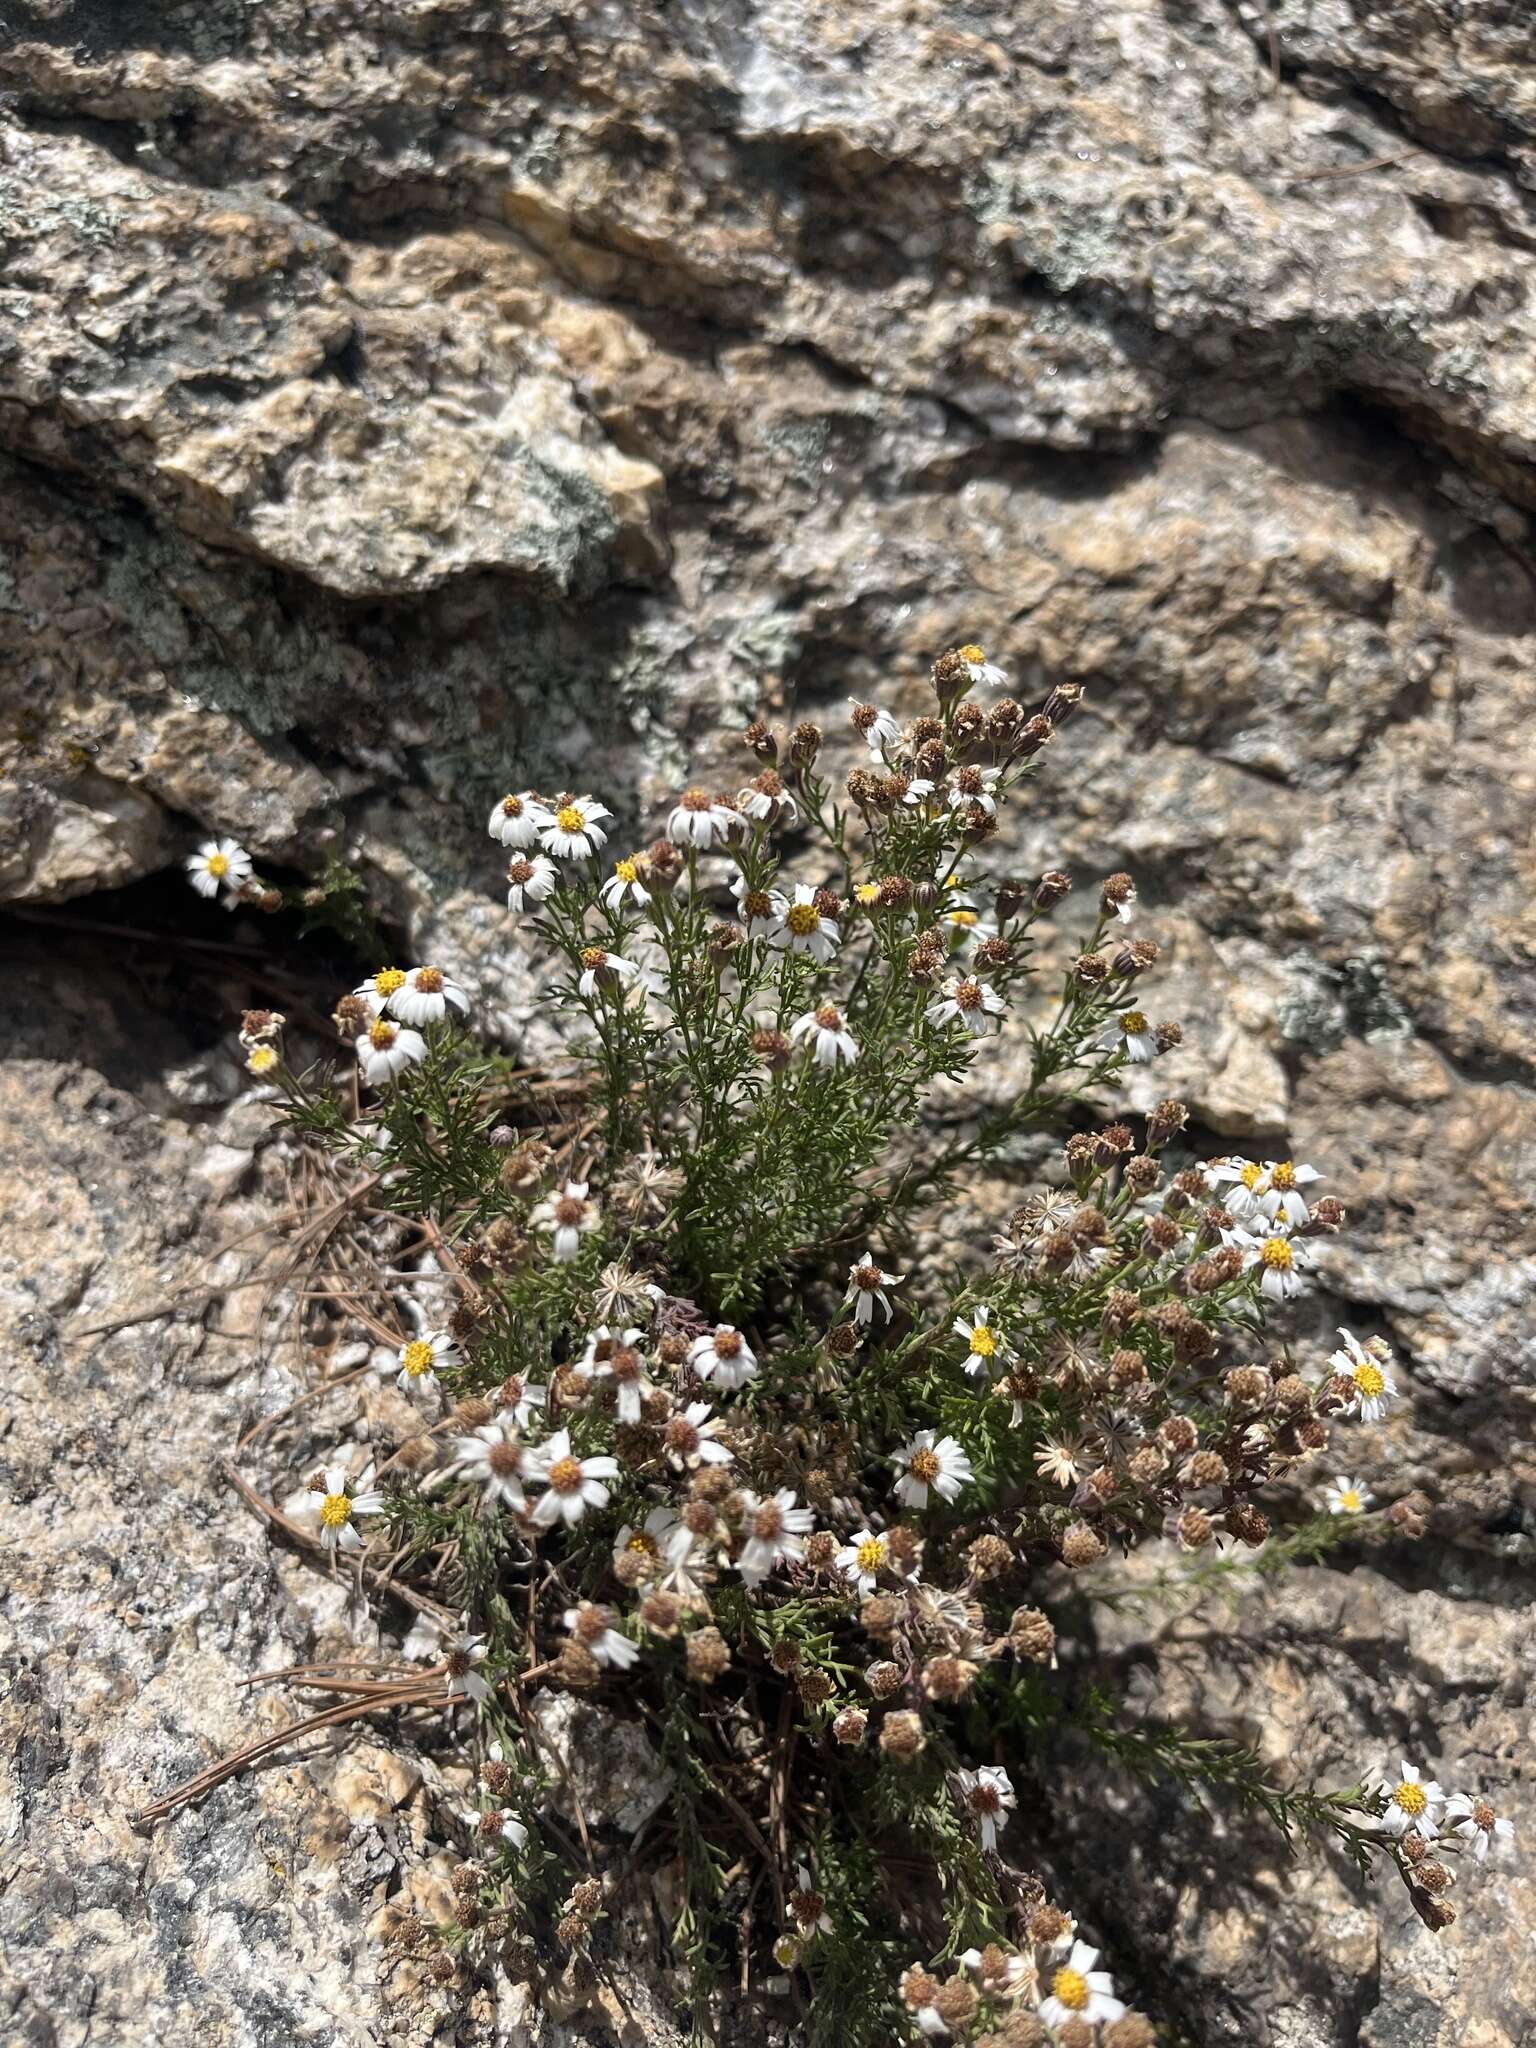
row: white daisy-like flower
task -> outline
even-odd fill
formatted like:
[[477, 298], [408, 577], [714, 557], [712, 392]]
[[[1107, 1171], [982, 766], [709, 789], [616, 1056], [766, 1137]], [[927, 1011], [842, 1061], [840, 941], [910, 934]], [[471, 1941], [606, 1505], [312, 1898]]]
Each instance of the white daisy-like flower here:
[[1284, 1160], [1263, 1162], [1264, 1181], [1258, 1193], [1259, 1208], [1266, 1217], [1279, 1217], [1294, 1228], [1299, 1228], [1309, 1221], [1309, 1207], [1300, 1190], [1323, 1177], [1319, 1171], [1309, 1165]]
[[487, 822], [490, 835], [504, 845], [519, 849], [530, 847], [553, 822], [553, 815], [549, 808], [529, 790], [518, 794], [506, 794], [493, 809]]
[[997, 925], [988, 922], [970, 901], [962, 901], [944, 909], [940, 920], [954, 939], [956, 950], [972, 947], [983, 940], [997, 935]]
[[497, 1397], [503, 1414], [510, 1414], [516, 1428], [525, 1428], [536, 1410], [541, 1409], [547, 1405], [547, 1387], [543, 1384], [529, 1382], [523, 1374], [512, 1374], [505, 1379], [498, 1391]]
[[417, 1027], [444, 1019], [450, 1006], [465, 1014], [469, 1011], [469, 998], [462, 988], [437, 967], [428, 965], [414, 968], [406, 973], [403, 984], [388, 998], [387, 1010], [404, 1023]]
[[1446, 1829], [1470, 1845], [1471, 1852], [1479, 1862], [1486, 1861], [1491, 1848], [1498, 1855], [1513, 1843], [1515, 1831], [1513, 1822], [1497, 1815], [1492, 1803], [1482, 1796], [1459, 1793], [1452, 1796], [1445, 1805], [1443, 1819]]
[[483, 1812], [472, 1809], [460, 1810], [460, 1820], [476, 1838], [477, 1842], [492, 1843], [499, 1840], [507, 1842], [519, 1850], [525, 1847], [529, 1838], [528, 1830], [510, 1809], [492, 1809]]
[[741, 822], [740, 814], [697, 785], [684, 791], [669, 815], [666, 828], [667, 836], [674, 843], [703, 850], [726, 841]]
[[609, 1609], [597, 1603], [583, 1602], [579, 1606], [565, 1610], [562, 1624], [592, 1656], [600, 1666], [621, 1670], [629, 1669], [639, 1658], [639, 1648], [612, 1625], [612, 1615]]
[[311, 1489], [318, 1494], [319, 1542], [329, 1552], [362, 1548], [362, 1539], [355, 1525], [355, 1517], [379, 1512], [385, 1504], [385, 1494], [367, 1485], [372, 1469], [368, 1466], [355, 1482], [344, 1465], [337, 1464], [324, 1468], [319, 1476], [324, 1484]]
[[907, 1275], [884, 1272], [875, 1261], [872, 1252], [867, 1249], [863, 1259], [852, 1264], [849, 1270], [849, 1285], [844, 1302], [853, 1306], [855, 1321], [860, 1324], [872, 1324], [877, 1306], [888, 1321], [893, 1313], [891, 1302], [886, 1290], [902, 1283]]
[[237, 895], [252, 878], [253, 864], [250, 855], [232, 838], [205, 841], [192, 856], [186, 857], [185, 866], [192, 885], [201, 896], [213, 899], [222, 887]]
[[702, 1464], [724, 1464], [732, 1462], [734, 1454], [728, 1446], [718, 1440], [724, 1421], [712, 1416], [710, 1405], [695, 1401], [669, 1417], [662, 1431], [662, 1448], [669, 1462], [679, 1471], [695, 1470]]
[[472, 1433], [453, 1439], [449, 1447], [451, 1474], [479, 1483], [483, 1488], [481, 1506], [487, 1508], [500, 1504], [520, 1513], [526, 1506], [525, 1483], [537, 1473], [537, 1460], [520, 1435], [516, 1410], [505, 1407], [492, 1421], [475, 1429]]
[[688, 1363], [699, 1378], [714, 1383], [721, 1391], [735, 1391], [756, 1376], [758, 1369], [754, 1353], [742, 1333], [732, 1325], [720, 1324], [713, 1331], [695, 1338], [689, 1347]]
[[968, 1455], [955, 1439], [947, 1435], [936, 1439], [934, 1430], [920, 1430], [914, 1436], [912, 1441], [894, 1454], [893, 1461], [902, 1474], [895, 1487], [896, 1496], [905, 1505], [921, 1509], [928, 1505], [930, 1491], [946, 1503], [954, 1500], [964, 1485], [975, 1479]]
[[391, 966], [376, 971], [353, 989], [353, 994], [367, 1002], [374, 1016], [382, 1015], [389, 1006], [392, 997], [406, 986], [407, 971]]
[[1113, 1983], [1108, 1973], [1095, 1968], [1100, 1952], [1081, 1941], [1074, 1941], [1067, 1958], [1049, 1975], [1049, 1990], [1038, 2006], [1039, 2016], [1052, 2028], [1062, 2028], [1075, 2019], [1091, 2027], [1115, 2021], [1124, 2015], [1125, 2005], [1113, 1995]]
[[944, 983], [942, 993], [926, 1006], [925, 1016], [932, 1025], [942, 1027], [953, 1021], [961, 1022], [969, 1034], [980, 1035], [990, 1028], [992, 1018], [1002, 1014], [1006, 1008], [1005, 1000], [987, 983], [971, 976], [951, 978]]
[[1106, 916], [1112, 914], [1123, 922], [1129, 922], [1134, 914], [1138, 898], [1138, 894], [1135, 884], [1127, 878], [1122, 878], [1114, 894], [1101, 896], [1101, 913]]
[[1403, 1758], [1396, 1778], [1378, 1772], [1378, 1778], [1387, 1803], [1378, 1826], [1396, 1838], [1415, 1831], [1428, 1842], [1438, 1838], [1438, 1822], [1447, 1798], [1437, 1781], [1424, 1777], [1420, 1770]]
[[1032, 1457], [1042, 1478], [1050, 1480], [1064, 1488], [1076, 1485], [1084, 1474], [1083, 1446], [1075, 1441], [1060, 1442], [1047, 1438], [1033, 1450]]
[[809, 1867], [802, 1863], [796, 1868], [796, 1888], [787, 1901], [789, 1911], [796, 1923], [801, 1938], [805, 1939], [815, 1932], [831, 1934], [834, 1930], [834, 1923], [826, 1910], [823, 1895], [817, 1891]]
[[1203, 1170], [1207, 1186], [1217, 1193], [1226, 1211], [1238, 1221], [1249, 1221], [1261, 1215], [1260, 1202], [1265, 1182], [1265, 1169], [1260, 1163], [1235, 1155], [1210, 1161]]
[[1254, 1238], [1245, 1254], [1245, 1265], [1261, 1269], [1260, 1291], [1269, 1299], [1283, 1301], [1290, 1299], [1300, 1290], [1302, 1272], [1310, 1263], [1310, 1257], [1303, 1245], [1292, 1237], [1289, 1228], [1277, 1219], [1263, 1236]]
[[768, 934], [768, 943], [776, 949], [808, 954], [823, 966], [830, 961], [841, 942], [841, 935], [835, 922], [822, 914], [815, 902], [816, 891], [808, 883], [795, 884], [793, 899], [782, 909], [779, 923]]
[[641, 1349], [644, 1333], [636, 1326], [617, 1332], [601, 1325], [589, 1339], [583, 1356], [573, 1369], [582, 1378], [611, 1379], [614, 1385], [617, 1418], [623, 1423], [637, 1423], [641, 1419], [644, 1395], [653, 1390]]
[[959, 1959], [963, 1966], [977, 1976], [982, 1995], [998, 1999], [1011, 1999], [1025, 1988], [1030, 1978], [1030, 1967], [1021, 1955], [993, 1948], [989, 1955], [973, 1947], [961, 1952]]
[[862, 1594], [874, 1593], [880, 1572], [888, 1567], [890, 1562], [890, 1545], [886, 1536], [872, 1532], [866, 1526], [836, 1553], [836, 1564], [841, 1574]]
[[736, 1566], [746, 1584], [754, 1587], [779, 1564], [804, 1557], [804, 1537], [814, 1528], [814, 1513], [810, 1508], [797, 1506], [794, 1491], [782, 1488], [766, 1500], [749, 1491], [743, 1491], [749, 1533]]
[[1109, 1046], [1120, 1046], [1130, 1064], [1150, 1063], [1157, 1056], [1157, 1045], [1146, 1014], [1136, 1009], [1121, 1013], [1117, 1021], [1117, 1028], [1108, 1041]]
[[745, 876], [739, 872], [732, 879], [731, 888], [736, 899], [739, 919], [749, 940], [766, 940], [781, 927], [788, 900], [778, 891], [759, 887], [750, 887]]
[[588, 794], [577, 798], [569, 798], [556, 809], [541, 830], [540, 839], [545, 852], [561, 860], [589, 858], [606, 842], [607, 836], [600, 821], [611, 819], [611, 811]]
[[667, 1557], [679, 1529], [688, 1534], [676, 1510], [662, 1505], [650, 1510], [641, 1526], [624, 1523], [618, 1532], [613, 1545], [614, 1563], [627, 1556], [642, 1557], [652, 1569], [658, 1569]]
[[1372, 1338], [1362, 1345], [1347, 1329], [1338, 1330], [1345, 1348], [1331, 1355], [1328, 1362], [1331, 1372], [1349, 1380], [1354, 1390], [1351, 1411], [1369, 1423], [1381, 1420], [1400, 1394], [1392, 1369], [1394, 1358], [1390, 1348], [1380, 1338]]
[[975, 1771], [960, 1769], [955, 1773], [963, 1802], [978, 1824], [982, 1849], [989, 1853], [995, 1851], [999, 1829], [1016, 1806], [1016, 1794], [1005, 1769], [1000, 1766], [983, 1766]]
[[1325, 1503], [1333, 1515], [1350, 1516], [1365, 1513], [1372, 1506], [1374, 1497], [1361, 1481], [1339, 1475], [1325, 1488]]
[[508, 883], [507, 904], [509, 909], [521, 913], [548, 900], [558, 887], [559, 877], [555, 863], [542, 853], [533, 854], [517, 853], [508, 863], [506, 878]]
[[850, 1065], [856, 1062], [860, 1053], [857, 1044], [846, 1028], [841, 1012], [832, 1004], [825, 1004], [801, 1016], [790, 1026], [789, 1037], [796, 1043], [810, 1041], [817, 1066], [833, 1069], [841, 1062]]
[[619, 1463], [610, 1455], [578, 1457], [572, 1452], [568, 1430], [561, 1429], [539, 1447], [532, 1477], [542, 1480], [547, 1489], [532, 1512], [532, 1521], [546, 1528], [561, 1520], [573, 1526], [589, 1508], [606, 1506], [611, 1490], [604, 1482], [619, 1477]]
[[599, 889], [599, 899], [608, 910], [618, 913], [628, 901], [642, 908], [651, 902], [651, 892], [645, 887], [640, 875], [639, 857], [632, 855], [616, 862], [613, 875]]
[[995, 816], [997, 807], [996, 792], [1001, 772], [998, 768], [968, 764], [952, 770], [948, 780], [948, 800], [950, 809], [956, 811], [978, 808], [989, 816]]
[[492, 1688], [475, 1667], [484, 1660], [486, 1652], [484, 1635], [470, 1635], [465, 1629], [452, 1639], [446, 1647], [445, 1691], [449, 1698], [465, 1697], [478, 1705], [491, 1698]]
[[967, 643], [954, 651], [967, 672], [971, 685], [987, 688], [1002, 688], [1009, 680], [1007, 671], [988, 660], [981, 646], [975, 643]]
[[915, 809], [925, 807], [934, 796], [936, 785], [932, 779], [924, 777], [912, 777], [907, 780], [907, 785], [901, 797], [902, 806]]
[[355, 1048], [365, 1080], [370, 1086], [382, 1086], [412, 1064], [424, 1059], [427, 1049], [425, 1039], [415, 1030], [382, 1016], [376, 1018], [366, 1033], [356, 1037]]
[[438, 1383], [436, 1375], [440, 1366], [450, 1367], [458, 1363], [459, 1353], [451, 1337], [444, 1331], [429, 1331], [409, 1340], [399, 1348], [396, 1360], [396, 1384], [403, 1392], [434, 1390]]
[[596, 1203], [588, 1198], [588, 1182], [567, 1181], [560, 1190], [545, 1197], [530, 1211], [529, 1222], [532, 1229], [552, 1232], [554, 1257], [560, 1263], [571, 1263], [579, 1256], [581, 1237], [599, 1228], [600, 1218]]
[[953, 1332], [967, 1341], [967, 1354], [963, 1368], [973, 1376], [984, 1375], [996, 1365], [1002, 1365], [1011, 1360], [1013, 1353], [1001, 1330], [991, 1323], [991, 1308], [985, 1304], [978, 1307], [970, 1317], [957, 1316], [952, 1323]]
[[785, 788], [776, 770], [767, 769], [737, 793], [738, 812], [756, 821], [770, 820], [781, 818], [792, 824], [798, 817], [798, 806], [794, 798]]
[[642, 970], [637, 963], [596, 946], [583, 948], [581, 955], [582, 970], [577, 982], [578, 992], [589, 1000], [602, 988], [622, 987], [641, 978]]
[[851, 698], [847, 700], [851, 722], [863, 738], [872, 756], [880, 757], [886, 750], [898, 746], [900, 739], [900, 728], [896, 720], [882, 708]]

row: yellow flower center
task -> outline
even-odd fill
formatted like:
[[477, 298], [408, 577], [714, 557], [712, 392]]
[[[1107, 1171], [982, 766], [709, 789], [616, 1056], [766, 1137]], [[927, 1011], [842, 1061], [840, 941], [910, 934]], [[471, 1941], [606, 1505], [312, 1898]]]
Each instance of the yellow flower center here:
[[396, 967], [378, 971], [374, 978], [374, 990], [379, 997], [387, 999], [405, 985], [407, 975]]
[[958, 909], [948, 914], [947, 921], [956, 927], [971, 928], [977, 925], [979, 921], [978, 913], [970, 909]]
[[217, 879], [221, 878], [228, 872], [230, 863], [228, 857], [222, 853], [216, 853], [208, 857], [206, 864], [207, 873]]
[[615, 875], [622, 882], [626, 884], [634, 884], [638, 879], [638, 869], [634, 860], [626, 858], [617, 862], [615, 868]]
[[928, 1448], [923, 1448], [914, 1453], [909, 1464], [910, 1475], [921, 1484], [932, 1484], [940, 1474], [940, 1462], [936, 1452]]
[[1052, 1984], [1053, 1995], [1062, 2006], [1073, 2012], [1083, 2011], [1089, 2004], [1090, 1988], [1084, 1974], [1069, 1967], [1063, 1967], [1056, 1972]]
[[799, 903], [789, 907], [785, 919], [787, 927], [792, 934], [801, 937], [808, 936], [819, 930], [820, 914], [813, 903]]
[[402, 1366], [404, 1371], [414, 1379], [432, 1370], [435, 1355], [431, 1343], [418, 1339], [406, 1344], [402, 1354]]
[[387, 1020], [379, 1019], [371, 1027], [368, 1035], [371, 1044], [377, 1049], [388, 1049], [395, 1041], [398, 1035], [397, 1028]]
[[872, 1537], [857, 1545], [856, 1556], [857, 1563], [861, 1571], [874, 1572], [883, 1566], [886, 1556], [886, 1544], [882, 1538]]
[[973, 1355], [988, 1358], [994, 1356], [997, 1350], [997, 1338], [993, 1331], [985, 1325], [978, 1325], [972, 1328], [970, 1339], [970, 1350]]
[[815, 1022], [820, 1029], [835, 1032], [842, 1031], [842, 1020], [840, 1012], [833, 1005], [821, 1005], [815, 1012]]
[[1250, 1191], [1254, 1190], [1264, 1178], [1262, 1167], [1254, 1162], [1248, 1162], [1242, 1169], [1240, 1177], [1243, 1185]]
[[417, 992], [434, 993], [441, 992], [444, 984], [444, 977], [441, 971], [433, 967], [428, 966], [417, 969], [415, 979]]
[[262, 1075], [272, 1070], [278, 1063], [278, 1053], [270, 1046], [258, 1046], [252, 1050], [247, 1061], [248, 1070], [255, 1075]]
[[856, 886], [854, 893], [857, 900], [862, 904], [867, 906], [876, 903], [879, 898], [879, 889], [877, 884], [867, 882]]
[[606, 965], [608, 955], [602, 948], [589, 947], [582, 950], [581, 965], [588, 971], [598, 971]]
[[659, 1553], [654, 1539], [648, 1532], [641, 1530], [631, 1534], [625, 1547], [629, 1552], [647, 1556], [654, 1556]]
[[514, 794], [508, 794], [503, 798], [501, 808], [507, 817], [516, 817], [522, 814], [524, 806], [521, 798]]
[[1132, 1011], [1123, 1014], [1120, 1021], [1122, 1033], [1127, 1036], [1144, 1034], [1149, 1026], [1146, 1015], [1138, 1011]]
[[1260, 1256], [1263, 1264], [1272, 1270], [1284, 1272], [1290, 1270], [1294, 1263], [1294, 1256], [1290, 1245], [1284, 1238], [1274, 1237], [1265, 1241]]
[[555, 1492], [568, 1494], [578, 1490], [582, 1482], [582, 1470], [580, 1461], [573, 1456], [567, 1456], [557, 1460], [549, 1469], [548, 1483]]
[[1353, 1488], [1341, 1489], [1337, 1502], [1342, 1511], [1352, 1514], [1362, 1512], [1363, 1504], [1359, 1491]]
[[556, 813], [556, 823], [564, 833], [573, 834], [583, 831], [585, 826], [584, 813], [576, 805], [564, 805]]
[[1370, 1363], [1362, 1363], [1356, 1366], [1351, 1377], [1359, 1394], [1366, 1398], [1376, 1398], [1385, 1391], [1385, 1378], [1379, 1368]]
[[349, 1496], [344, 1492], [326, 1494], [321, 1504], [319, 1516], [322, 1527], [330, 1529], [338, 1528], [348, 1523], [352, 1516], [352, 1504]]
[[983, 648], [975, 643], [968, 643], [958, 648], [958, 653], [961, 659], [967, 663], [984, 664], [986, 659]]
[[1269, 1175], [1271, 1188], [1286, 1191], [1293, 1190], [1296, 1185], [1296, 1175], [1294, 1165], [1289, 1160], [1275, 1164], [1271, 1169]]
[[1406, 1781], [1398, 1785], [1393, 1795], [1393, 1800], [1400, 1810], [1411, 1817], [1417, 1818], [1425, 1813], [1427, 1806], [1427, 1798], [1421, 1784]]

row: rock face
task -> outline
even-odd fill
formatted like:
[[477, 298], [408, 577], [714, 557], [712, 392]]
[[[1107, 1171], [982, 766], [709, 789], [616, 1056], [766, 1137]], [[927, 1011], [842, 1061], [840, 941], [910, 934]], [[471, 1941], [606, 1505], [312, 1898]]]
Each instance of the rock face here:
[[[640, 827], [685, 766], [735, 782], [730, 733], [752, 710], [839, 719], [850, 690], [915, 710], [935, 651], [976, 634], [1028, 698], [1066, 677], [1091, 687], [1002, 864], [1134, 870], [1187, 1044], [1132, 1101], [1181, 1093], [1206, 1137], [1312, 1159], [1356, 1217], [1325, 1263], [1313, 1320], [1387, 1332], [1416, 1395], [1369, 1478], [1436, 1498], [1434, 1544], [1398, 1565], [1320, 1578], [1315, 1615], [1251, 1616], [1252, 1684], [1235, 1692], [1198, 1639], [1178, 1651], [1214, 1723], [1292, 1714], [1330, 1631], [1316, 1759], [1351, 1767], [1351, 1730], [1451, 1762], [1472, 1748], [1520, 1763], [1531, 1368], [1536, 1361], [1536, 858], [1536, 551], [1536, 20], [1519, 0], [1451, 12], [1412, 0], [975, 1], [752, 0], [535, 8], [514, 0], [9, 0], [0, 23], [0, 899], [28, 915], [93, 917], [90, 895], [166, 871], [204, 829], [237, 833], [263, 862], [302, 876], [351, 858], [400, 932], [479, 983], [510, 1037], [528, 1031], [527, 977], [498, 905], [482, 815], [512, 778], [598, 787]], [[271, 1220], [282, 1195], [197, 1034], [172, 1049], [86, 971], [37, 975], [10, 1085], [35, 1153], [12, 1165], [10, 1320], [31, 1349], [12, 1411], [23, 1554], [5, 1602], [16, 1664], [9, 1997], [20, 2039], [71, 2044], [104, 2034], [249, 2039], [396, 2037], [367, 1938], [395, 1869], [431, 1853], [430, 1765], [380, 1745], [260, 1777], [145, 1845], [121, 1821], [144, 1781], [240, 1739], [257, 1713], [233, 1679], [345, 1629], [340, 1597], [194, 1477], [274, 1388], [203, 1326], [161, 1321], [65, 1345], [65, 1334], [170, 1292], [234, 1219]], [[1336, 1876], [1204, 1912], [1151, 1868], [1117, 1935], [1160, 1924], [1146, 1980], [1195, 2039], [1503, 2048], [1534, 2001], [1488, 1959], [1531, 1906], [1516, 1884], [1431, 1950], [1373, 1919]], [[499, 2017], [414, 2008], [418, 2032], [518, 2028], [509, 1990]], [[164, 1439], [136, 1404], [158, 1385], [182, 1390]], [[46, 1993], [45, 1944], [67, 1934], [68, 1989]], [[1139, 1652], [1170, 1698], [1180, 1689], [1164, 1646]]]

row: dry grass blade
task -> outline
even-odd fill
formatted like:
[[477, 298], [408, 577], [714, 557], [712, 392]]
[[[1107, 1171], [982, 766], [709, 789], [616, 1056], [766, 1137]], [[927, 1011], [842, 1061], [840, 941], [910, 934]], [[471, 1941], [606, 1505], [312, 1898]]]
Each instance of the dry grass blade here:
[[440, 1671], [430, 1678], [390, 1687], [373, 1687], [361, 1697], [355, 1696], [305, 1718], [248, 1745], [176, 1787], [132, 1816], [134, 1826], [145, 1826], [162, 1819], [263, 1758], [312, 1733], [343, 1724], [381, 1709], [444, 1702]]

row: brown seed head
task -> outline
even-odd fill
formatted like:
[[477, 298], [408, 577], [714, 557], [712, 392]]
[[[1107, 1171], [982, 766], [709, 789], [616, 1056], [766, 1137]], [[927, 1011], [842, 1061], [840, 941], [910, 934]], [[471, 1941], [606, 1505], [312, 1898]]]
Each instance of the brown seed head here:
[[915, 1712], [903, 1710], [886, 1714], [880, 1729], [879, 1744], [882, 1753], [899, 1763], [911, 1763], [925, 1750], [927, 1740], [921, 1717]]
[[1006, 1570], [1014, 1562], [1014, 1553], [1004, 1538], [990, 1532], [977, 1537], [966, 1550], [965, 1557], [968, 1569], [972, 1576], [979, 1580], [989, 1579]]
[[1019, 1607], [1011, 1618], [1008, 1632], [1010, 1646], [1016, 1656], [1030, 1661], [1048, 1664], [1055, 1651], [1056, 1635], [1053, 1625], [1047, 1616], [1037, 1608]]
[[806, 768], [814, 763], [823, 743], [824, 735], [821, 728], [813, 722], [808, 721], [797, 724], [790, 736], [790, 759], [797, 767]]
[[690, 1633], [686, 1643], [686, 1667], [689, 1678], [700, 1683], [711, 1684], [729, 1668], [731, 1661], [730, 1651], [718, 1629], [713, 1627], [705, 1627]]
[[871, 1664], [865, 1671], [865, 1681], [876, 1698], [882, 1700], [891, 1697], [903, 1684], [903, 1674], [901, 1668], [893, 1662], [884, 1659]]
[[1106, 1553], [1107, 1545], [1102, 1535], [1088, 1524], [1080, 1522], [1069, 1526], [1060, 1538], [1060, 1554], [1063, 1562], [1069, 1569], [1080, 1569], [1097, 1563]]

